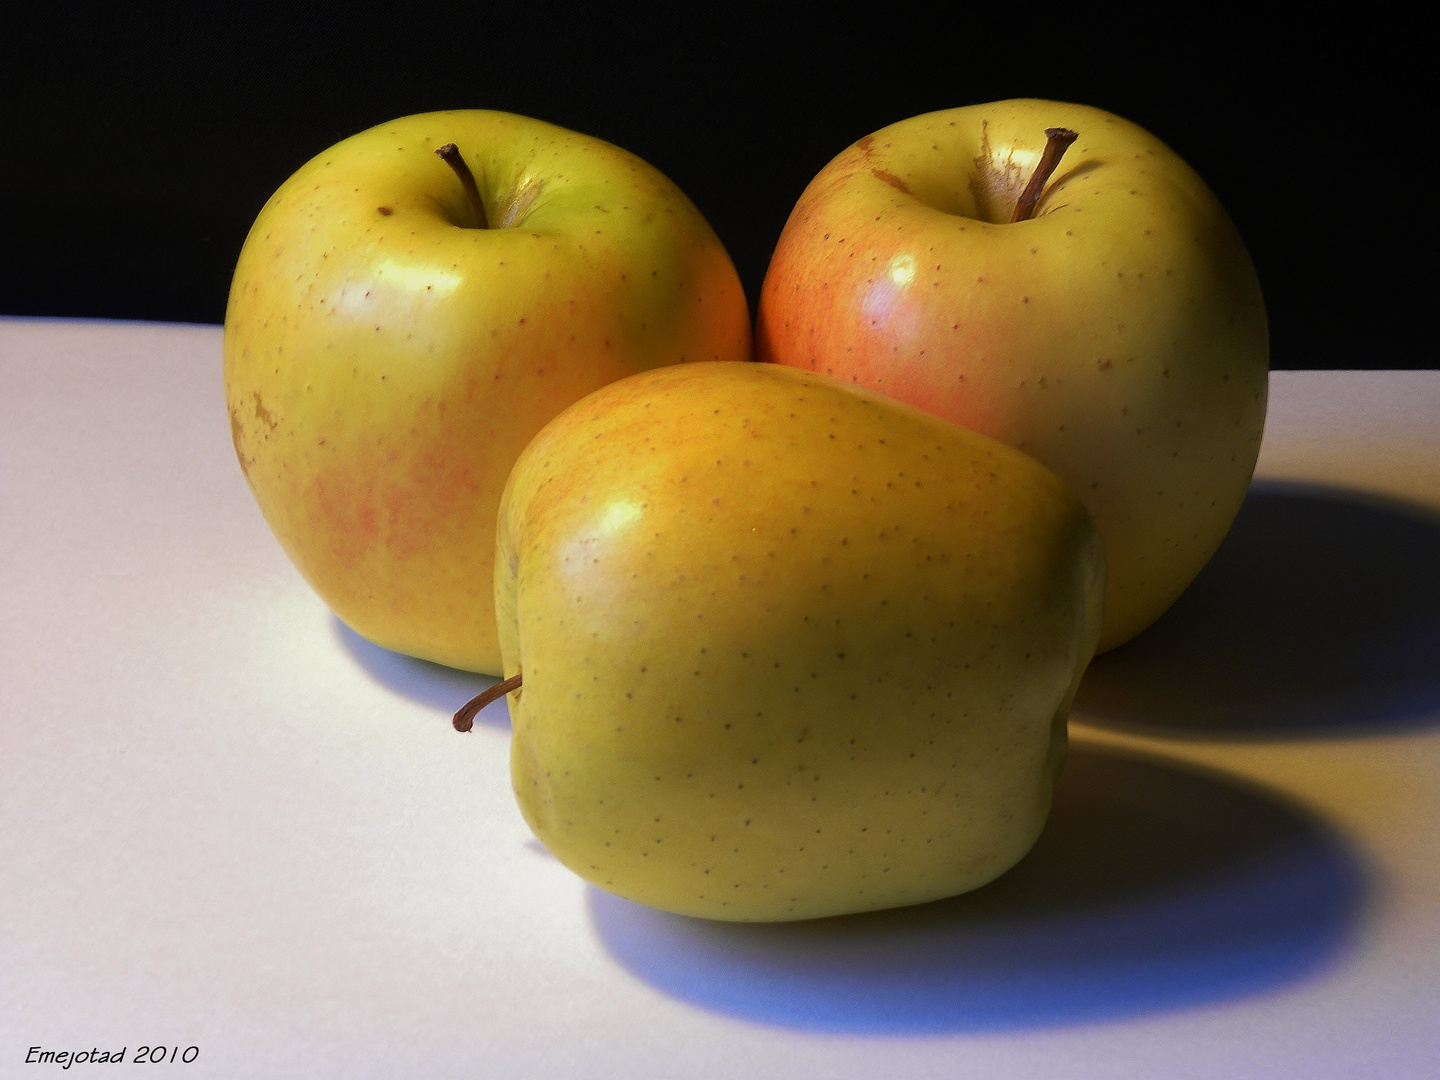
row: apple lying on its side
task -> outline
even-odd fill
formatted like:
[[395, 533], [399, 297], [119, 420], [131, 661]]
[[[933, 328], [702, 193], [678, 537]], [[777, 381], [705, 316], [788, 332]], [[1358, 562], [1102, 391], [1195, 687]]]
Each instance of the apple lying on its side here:
[[693, 364], [638, 374], [591, 394], [548, 425], [522, 455], [506, 487], [497, 530], [496, 600], [506, 675], [521, 677], [511, 696], [513, 782], [525, 818], [550, 851], [585, 879], [627, 898], [673, 912], [729, 920], [791, 920], [929, 901], [980, 886], [1019, 860], [1040, 833], [1066, 740], [1066, 712], [1098, 636], [1105, 553], [1090, 516], [1076, 496], [1046, 468], [997, 441], [824, 376], [758, 364]]
[[[1132, 123], [1096, 109], [1040, 100], [1016, 100], [920, 115], [862, 138], [825, 167], [804, 192], [783, 231], [763, 286], [756, 329], [759, 358], [827, 373], [878, 390], [1023, 449], [1054, 470], [1083, 497], [1105, 538], [1110, 567], [1102, 651], [1135, 635], [1171, 605], [1219, 545], [1245, 496], [1258, 451], [1265, 411], [1268, 365], [1267, 323], [1256, 274], [1235, 228], [1207, 186], [1171, 149]], [[1047, 149], [1047, 128], [1079, 134], [1035, 206], [1014, 211]]]
[[[545, 422], [593, 389], [640, 370], [683, 361], [749, 359], [749, 317], [738, 277], [725, 250], [692, 202], [653, 167], [613, 145], [535, 120], [498, 112], [456, 111], [411, 116], [350, 137], [306, 164], [267, 202], [248, 236], [234, 277], [224, 331], [224, 382], [237, 455], [264, 515], [292, 560], [337, 615], [358, 632], [383, 646], [457, 667], [498, 674], [501, 664], [493, 615], [493, 527], [501, 490], [518, 453]], [[453, 142], [461, 159], [451, 166], [436, 153]]]

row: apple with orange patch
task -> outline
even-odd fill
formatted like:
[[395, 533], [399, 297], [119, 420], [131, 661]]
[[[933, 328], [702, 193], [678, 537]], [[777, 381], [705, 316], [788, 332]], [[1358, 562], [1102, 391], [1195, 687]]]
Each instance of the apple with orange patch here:
[[452, 666], [498, 675], [501, 665], [493, 605], [494, 527], [500, 496], [517, 455], [546, 422], [589, 392], [627, 375], [671, 363], [750, 359], [750, 316], [730, 257], [693, 203], [655, 168], [616, 146], [539, 121], [495, 111], [455, 111], [410, 116], [349, 138], [307, 163], [269, 199], [246, 240], [233, 280], [224, 332], [224, 380], [235, 448], [255, 498], [278, 540], [307, 580], [345, 624], [381, 646]]
[[1024, 450], [1057, 472], [1082, 498], [1100, 526], [1110, 557], [1102, 651], [1133, 637], [1168, 608], [1215, 551], [1238, 511], [1253, 472], [1264, 422], [1268, 373], [1268, 327], [1258, 279], [1238, 232], [1206, 184], [1178, 155], [1141, 127], [1098, 109], [1042, 100], [1014, 100], [924, 114], [864, 137], [825, 166], [803, 193], [782, 232], [762, 289], [755, 338], [760, 359], [821, 371], [887, 394]]

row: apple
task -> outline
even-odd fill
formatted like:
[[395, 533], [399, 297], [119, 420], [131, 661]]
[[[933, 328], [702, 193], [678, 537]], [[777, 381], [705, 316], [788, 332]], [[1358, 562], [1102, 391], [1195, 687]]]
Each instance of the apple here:
[[[585, 879], [625, 898], [673, 912], [725, 920], [792, 920], [918, 903], [977, 888], [1017, 862], [1039, 834], [1066, 743], [1066, 712], [1098, 637], [1105, 552], [1081, 500], [1048, 469], [997, 441], [829, 377], [772, 365], [709, 363], [660, 368], [616, 382], [588, 396], [546, 426], [520, 457], [503, 496], [497, 528], [496, 602], [505, 672], [513, 725], [512, 780], [525, 819], [551, 853]], [[455, 718], [462, 731], [484, 698]]]
[[232, 284], [223, 337], [225, 390], [236, 453], [261, 510], [292, 561], [341, 620], [381, 646], [451, 666], [495, 674], [501, 663], [493, 615], [493, 525], [503, 485], [520, 450], [547, 421], [590, 391], [635, 372], [682, 361], [750, 358], [749, 312], [731, 259], [694, 204], [655, 168], [620, 148], [540, 121], [494, 111], [450, 111], [410, 116], [348, 138], [303, 166], [265, 205], [244, 243]]
[[[1215, 551], [1238, 511], [1253, 471], [1264, 421], [1268, 372], [1267, 322], [1255, 271], [1236, 229], [1204, 182], [1173, 151], [1136, 125], [1099, 109], [1042, 100], [1013, 100], [923, 114], [862, 138], [829, 163], [806, 188], [783, 230], [762, 288], [755, 336], [759, 359], [821, 371], [888, 394], [1017, 447], [1049, 466], [1081, 495], [1104, 535], [1110, 567], [1101, 651], [1134, 636], [1170, 606]], [[1061, 159], [1067, 134], [1079, 136]]]

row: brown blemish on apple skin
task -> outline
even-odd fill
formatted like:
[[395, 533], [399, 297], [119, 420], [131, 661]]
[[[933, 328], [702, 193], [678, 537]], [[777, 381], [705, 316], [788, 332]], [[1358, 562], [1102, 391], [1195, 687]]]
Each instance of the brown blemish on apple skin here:
[[910, 190], [903, 180], [897, 176], [887, 171], [879, 169], [871, 169], [874, 176], [905, 194], [911, 194]]
[[991, 146], [988, 136], [988, 121], [982, 119], [980, 152], [974, 159], [967, 185], [976, 203], [978, 219], [998, 223], [1003, 220], [996, 204], [1002, 193], [1010, 187], [1006, 177], [995, 169]]
[[247, 458], [241, 448], [244, 428], [236, 411], [233, 407], [228, 410], [230, 419], [232, 439], [238, 461], [244, 474], [248, 480], [250, 468], [253, 463], [253, 458]]
[[264, 405], [260, 393], [257, 391], [252, 394], [254, 405], [256, 418], [265, 424], [272, 431], [278, 426], [278, 422]]

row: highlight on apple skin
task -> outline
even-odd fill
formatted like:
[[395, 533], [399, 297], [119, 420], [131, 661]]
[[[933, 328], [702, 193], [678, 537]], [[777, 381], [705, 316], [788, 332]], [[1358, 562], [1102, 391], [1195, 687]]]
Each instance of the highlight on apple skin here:
[[513, 785], [526, 820], [551, 853], [584, 878], [625, 898], [673, 912], [725, 920], [793, 920], [920, 903], [979, 887], [1019, 861], [1041, 831], [1065, 746], [1067, 711], [1100, 632], [1104, 545], [1080, 499], [1044, 466], [988, 437], [823, 375], [762, 364], [693, 364], [640, 373], [594, 392], [549, 423], [522, 454], [504, 492], [497, 531], [496, 602], [505, 675], [522, 677], [511, 696]]
[[[379, 645], [447, 665], [495, 674], [501, 666], [493, 609], [493, 527], [500, 494], [517, 455], [544, 423], [587, 393], [616, 379], [663, 364], [751, 358], [750, 318], [738, 276], [722, 244], [692, 202], [654, 167], [616, 146], [544, 122], [501, 112], [470, 110], [413, 115], [360, 133], [321, 153], [287, 180], [261, 211], [238, 258], [224, 328], [224, 382], [235, 451], [264, 517], [301, 573], [343, 622]], [[452, 142], [475, 188], [436, 152]]]
[[[762, 289], [755, 334], [759, 359], [819, 371], [877, 390], [999, 439], [1036, 457], [1074, 487], [1094, 515], [1107, 544], [1109, 574], [1102, 652], [1139, 633], [1169, 607], [1213, 554], [1237, 514], [1253, 472], [1264, 423], [1269, 360], [1267, 322], [1258, 278], [1236, 228], [1200, 177], [1172, 150], [1138, 126], [1102, 110], [1052, 101], [1021, 99], [928, 113], [885, 127], [838, 154], [805, 189], [782, 232]], [[1047, 128], [1078, 133], [1028, 219], [1012, 221], [1015, 206], [1047, 148]]]

